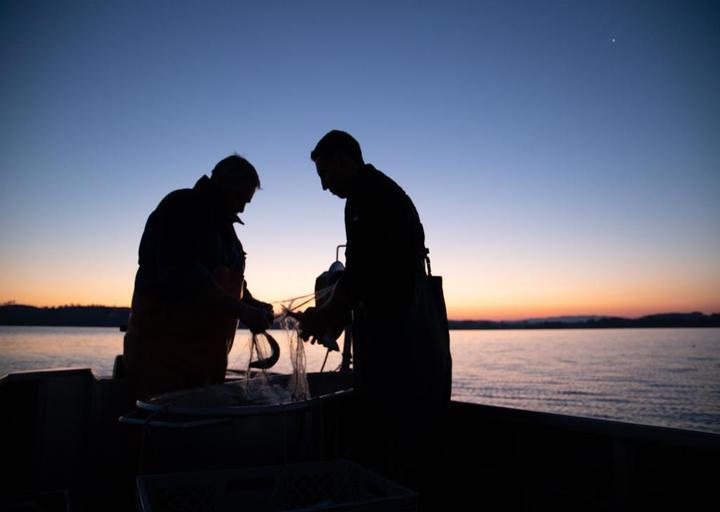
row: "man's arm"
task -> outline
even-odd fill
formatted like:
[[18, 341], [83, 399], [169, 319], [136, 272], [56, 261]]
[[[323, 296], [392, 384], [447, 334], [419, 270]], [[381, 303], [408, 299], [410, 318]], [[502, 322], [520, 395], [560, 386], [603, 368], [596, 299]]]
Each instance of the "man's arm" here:
[[331, 295], [325, 303], [319, 307], [311, 307], [305, 310], [300, 316], [300, 328], [302, 339], [307, 340], [312, 337], [318, 338], [329, 331], [336, 331], [349, 323], [350, 313], [355, 303], [351, 295], [348, 294], [345, 288], [341, 286], [342, 278], [336, 285]]
[[168, 300], [183, 300], [195, 303], [197, 307], [215, 309], [238, 318], [254, 332], [262, 332], [270, 326], [265, 312], [239, 300], [223, 289], [215, 280], [211, 272], [202, 263], [201, 255], [204, 247], [210, 242], [201, 226], [201, 219], [196, 218], [198, 214], [181, 196], [159, 207], [154, 220], [157, 233], [156, 240], [149, 242], [154, 244], [155, 264], [158, 271], [158, 286]]
[[274, 314], [273, 307], [270, 303], [266, 303], [259, 300], [254, 297], [251, 293], [247, 287], [247, 280], [244, 283], [244, 291], [242, 301], [244, 303], [255, 308], [261, 309], [264, 313], [270, 324], [272, 324], [274, 320]]
[[248, 303], [242, 300], [239, 300], [224, 290], [212, 278], [199, 289], [199, 297], [205, 306], [224, 312], [237, 318], [254, 333], [260, 333], [270, 328], [272, 321], [272, 313], [268, 318], [268, 313], [266, 309]]

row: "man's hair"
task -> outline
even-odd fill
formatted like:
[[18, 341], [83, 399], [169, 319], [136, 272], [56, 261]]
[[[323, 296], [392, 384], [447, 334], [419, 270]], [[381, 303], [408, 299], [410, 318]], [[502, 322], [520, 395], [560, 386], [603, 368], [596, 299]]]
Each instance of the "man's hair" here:
[[247, 182], [252, 186], [257, 189], [261, 188], [258, 174], [255, 168], [249, 161], [235, 153], [225, 158], [216, 164], [211, 173], [211, 178], [218, 179], [223, 179], [230, 176], [234, 179], [239, 179]]
[[311, 158], [314, 162], [319, 158], [333, 157], [339, 155], [343, 155], [360, 164], [364, 163], [360, 146], [356, 139], [346, 132], [338, 130], [332, 130], [320, 139], [315, 148], [311, 153]]

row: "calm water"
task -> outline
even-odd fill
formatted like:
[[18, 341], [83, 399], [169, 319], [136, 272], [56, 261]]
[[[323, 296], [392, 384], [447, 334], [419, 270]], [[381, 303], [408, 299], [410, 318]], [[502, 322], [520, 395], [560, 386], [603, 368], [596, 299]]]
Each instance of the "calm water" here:
[[[451, 331], [451, 337], [454, 362], [453, 397], [458, 400], [526, 409], [707, 431], [720, 433], [720, 329], [615, 329], [601, 330]], [[122, 333], [115, 329], [98, 328], [28, 327], [0, 327], [0, 374], [16, 371], [57, 367], [91, 367], [98, 375], [110, 375], [114, 356], [122, 352]], [[249, 334], [240, 330], [230, 357], [231, 367], [247, 367]], [[307, 346], [307, 371], [319, 371], [326, 353], [320, 346]], [[285, 349], [276, 370], [290, 373], [290, 363]], [[326, 369], [336, 368], [340, 361], [339, 355], [334, 353], [328, 358]], [[284, 333], [276, 332], [276, 338], [284, 346]]]

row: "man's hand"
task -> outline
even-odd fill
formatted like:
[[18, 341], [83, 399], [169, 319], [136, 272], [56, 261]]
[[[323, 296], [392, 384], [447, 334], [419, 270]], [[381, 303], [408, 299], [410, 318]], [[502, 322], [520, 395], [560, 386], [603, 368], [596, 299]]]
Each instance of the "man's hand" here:
[[265, 308], [249, 306], [243, 303], [238, 316], [243, 324], [254, 334], [259, 334], [269, 329], [272, 324], [272, 313], [268, 314], [268, 310]]
[[257, 307], [265, 312], [266, 317], [268, 320], [271, 326], [275, 319], [273, 307], [271, 304], [259, 301], [258, 300]]
[[300, 335], [303, 340], [307, 341], [312, 337], [316, 338], [321, 336], [328, 328], [327, 321], [323, 311], [315, 307], [309, 307], [303, 313], [296, 315], [300, 322]]
[[300, 335], [303, 340], [311, 342], [311, 344], [318, 343], [331, 350], [339, 351], [339, 346], [335, 340], [337, 336], [333, 337], [329, 321], [325, 311], [314, 307], [310, 307], [303, 313], [296, 315], [300, 322]]
[[271, 326], [274, 321], [274, 311], [272, 305], [258, 300], [252, 297], [248, 300], [243, 301], [249, 306], [259, 309], [263, 310]]

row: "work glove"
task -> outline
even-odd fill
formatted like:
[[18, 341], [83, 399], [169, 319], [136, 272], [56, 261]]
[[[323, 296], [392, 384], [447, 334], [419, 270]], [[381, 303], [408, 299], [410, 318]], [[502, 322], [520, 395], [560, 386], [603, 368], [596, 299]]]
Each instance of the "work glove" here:
[[258, 301], [257, 307], [265, 312], [266, 317], [272, 327], [275, 318], [274, 313], [273, 306], [269, 303]]
[[243, 324], [254, 334], [258, 334], [263, 332], [270, 328], [272, 324], [272, 316], [268, 317], [268, 313], [267, 309], [247, 305], [240, 319]]
[[271, 304], [260, 301], [254, 298], [249, 298], [251, 299], [244, 302], [250, 306], [260, 309], [265, 313], [266, 317], [271, 325], [274, 321], [274, 312], [273, 307]]
[[324, 312], [315, 307], [309, 307], [302, 313], [295, 315], [300, 322], [299, 331], [303, 340], [307, 341], [311, 338], [321, 336], [327, 328], [327, 321]]
[[339, 351], [339, 347], [336, 340], [340, 333], [331, 332], [331, 326], [329, 321], [325, 312], [315, 307], [310, 307], [303, 313], [299, 315], [300, 325], [300, 335], [303, 340], [312, 342], [310, 344], [318, 343], [331, 350]]

